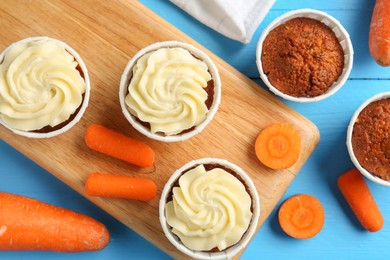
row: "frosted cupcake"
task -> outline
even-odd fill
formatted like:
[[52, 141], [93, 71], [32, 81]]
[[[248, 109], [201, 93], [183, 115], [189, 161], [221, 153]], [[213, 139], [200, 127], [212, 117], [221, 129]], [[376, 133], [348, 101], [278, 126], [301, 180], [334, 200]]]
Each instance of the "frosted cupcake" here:
[[220, 101], [221, 84], [218, 72], [214, 64], [207, 55], [191, 45], [178, 42], [160, 42], [151, 45], [141, 50], [129, 61], [122, 75], [119, 95], [123, 113], [131, 124], [140, 132], [149, 137], [158, 140], [168, 142], [183, 141], [202, 131], [212, 119], [218, 108]]
[[71, 47], [60, 41], [46, 37], [32, 37], [16, 42], [8, 47], [0, 56], [0, 123], [17, 134], [33, 138], [43, 138], [55, 136], [68, 130], [80, 119], [88, 104], [90, 84], [87, 69], [79, 56]]
[[247, 245], [255, 231], [260, 213], [259, 197], [252, 181], [239, 167], [224, 160], [218, 159], [206, 158], [190, 162], [174, 173], [165, 186], [160, 201], [160, 221], [165, 234], [177, 249], [191, 257], [199, 259], [220, 259], [231, 258]]

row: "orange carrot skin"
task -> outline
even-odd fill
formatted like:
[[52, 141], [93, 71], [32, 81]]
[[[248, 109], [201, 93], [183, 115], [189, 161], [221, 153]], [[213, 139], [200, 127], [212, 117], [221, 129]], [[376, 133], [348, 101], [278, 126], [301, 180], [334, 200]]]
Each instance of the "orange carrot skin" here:
[[369, 231], [374, 232], [378, 231], [382, 228], [384, 223], [384, 219], [363, 177], [357, 169], [352, 169], [338, 177], [338, 186], [343, 195], [350, 206], [352, 210], [363, 227]]
[[108, 245], [110, 237], [107, 229], [103, 224], [85, 215], [66, 209], [52, 205], [28, 197], [2, 192], [0, 192], [0, 250], [14, 251], [15, 250], [39, 250], [63, 252], [76, 252], [101, 250]]
[[152, 166], [154, 162], [155, 154], [154, 150], [147, 145], [139, 141], [116, 132], [100, 125], [96, 124], [91, 124], [87, 129], [85, 136], [85, 141], [88, 147], [94, 150], [141, 167], [145, 167]]
[[128, 176], [122, 176], [110, 174], [97, 173], [93, 173], [88, 176], [85, 186], [86, 194], [93, 196], [108, 197], [147, 201], [154, 199], [157, 193], [157, 186], [155, 182], [149, 179], [143, 178], [136, 178]]
[[369, 34], [369, 49], [370, 53], [377, 63], [382, 66], [390, 66], [390, 1], [386, 0], [376, 0], [371, 20]]

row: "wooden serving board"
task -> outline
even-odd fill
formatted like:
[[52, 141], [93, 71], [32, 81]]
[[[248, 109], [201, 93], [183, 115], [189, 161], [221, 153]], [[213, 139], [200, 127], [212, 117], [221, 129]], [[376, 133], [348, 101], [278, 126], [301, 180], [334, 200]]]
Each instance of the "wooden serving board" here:
[[[85, 62], [90, 74], [91, 84], [91, 93], [90, 104], [80, 122], [65, 134], [49, 139], [30, 139], [16, 135], [0, 125], [0, 138], [21, 152], [68, 185], [86, 197], [123, 223], [175, 258], [184, 257], [165, 238], [158, 219], [158, 205], [161, 192], [166, 181], [175, 170], [191, 160], [206, 157], [214, 157], [226, 159], [243, 168], [250, 176], [256, 185], [261, 201], [261, 215], [258, 228], [262, 225], [316, 146], [319, 140], [319, 133], [316, 126], [210, 52], [170, 24], [143, 6], [137, 1], [126, 0], [106, 1], [84, 0], [63, 0], [29, 1], [0, 1], [0, 49], [2, 50], [12, 43], [26, 37], [44, 35], [64, 41], [76, 50]], [[175, 40], [189, 43], [205, 51], [215, 62], [219, 70], [222, 82], [222, 102], [214, 119], [199, 136], [180, 143], [163, 143], [146, 138], [131, 127], [121, 112], [118, 96], [120, 77], [129, 59], [140, 49], [156, 41]], [[84, 143], [83, 136], [87, 126], [92, 123], [99, 123], [149, 144], [156, 152], [155, 167], [139, 168], [90, 150]], [[255, 139], [261, 129], [274, 122], [287, 122], [295, 126], [302, 138], [302, 148], [299, 160], [294, 166], [286, 170], [276, 171], [268, 169], [257, 160], [254, 150]], [[147, 177], [155, 180], [159, 188], [157, 198], [150, 202], [143, 202], [120, 199], [106, 199], [87, 196], [84, 191], [84, 183], [89, 173], [94, 171], [108, 173]]]

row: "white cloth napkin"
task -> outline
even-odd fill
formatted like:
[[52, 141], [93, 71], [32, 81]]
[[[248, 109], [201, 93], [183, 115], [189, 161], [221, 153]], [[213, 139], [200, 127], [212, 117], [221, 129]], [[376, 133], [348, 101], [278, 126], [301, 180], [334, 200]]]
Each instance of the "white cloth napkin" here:
[[249, 43], [255, 31], [276, 0], [169, 0], [201, 22], [224, 35], [235, 40], [245, 43]]

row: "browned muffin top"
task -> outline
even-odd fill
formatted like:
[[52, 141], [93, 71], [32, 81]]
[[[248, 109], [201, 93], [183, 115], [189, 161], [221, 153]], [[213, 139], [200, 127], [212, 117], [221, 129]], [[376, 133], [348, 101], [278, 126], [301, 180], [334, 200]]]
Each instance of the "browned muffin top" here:
[[390, 98], [386, 98], [372, 103], [363, 109], [359, 115], [353, 127], [352, 140], [352, 145], [354, 153], [361, 166], [371, 173], [379, 177], [384, 180], [390, 180]]
[[322, 22], [309, 18], [300, 17], [292, 19], [277, 27], [270, 31], [263, 44], [262, 51], [262, 63], [263, 69], [271, 84], [283, 93], [297, 97], [314, 97], [325, 93], [340, 76], [344, 66], [344, 53], [339, 41], [333, 31]]

